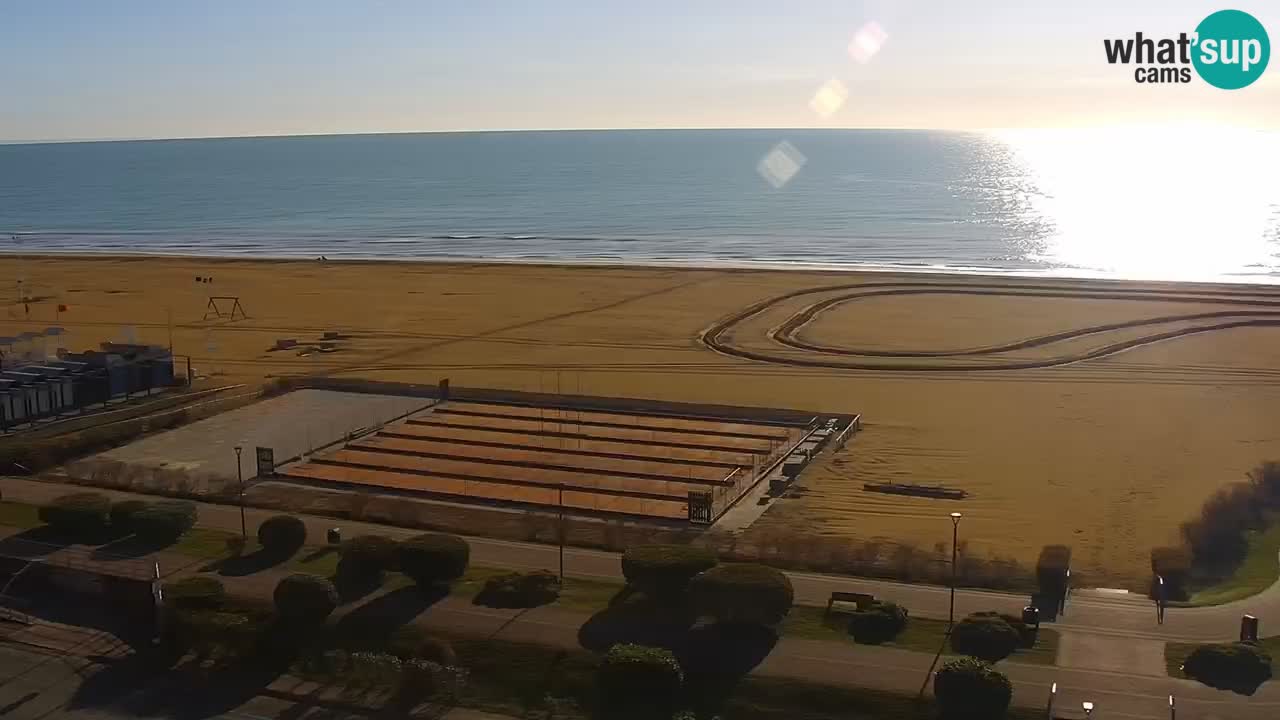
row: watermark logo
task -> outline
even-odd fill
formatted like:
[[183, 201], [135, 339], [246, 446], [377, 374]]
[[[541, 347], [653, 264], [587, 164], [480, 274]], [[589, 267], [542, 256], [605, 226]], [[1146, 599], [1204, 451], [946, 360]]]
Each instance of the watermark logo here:
[[1139, 83], [1189, 83], [1192, 79], [1192, 69], [1204, 81], [1218, 88], [1232, 90], [1247, 87], [1261, 76], [1269, 62], [1270, 44], [1266, 30], [1258, 20], [1248, 13], [1237, 10], [1222, 10], [1209, 15], [1201, 21], [1192, 34], [1182, 33], [1176, 38], [1151, 39], [1138, 31], [1133, 38], [1103, 40], [1108, 64], [1136, 65], [1133, 79]]

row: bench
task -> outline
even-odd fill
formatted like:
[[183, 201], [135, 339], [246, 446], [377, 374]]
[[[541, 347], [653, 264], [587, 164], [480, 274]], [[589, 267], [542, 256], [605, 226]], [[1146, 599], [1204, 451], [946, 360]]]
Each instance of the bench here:
[[832, 609], [834, 603], [838, 602], [851, 603], [855, 604], [860, 608], [875, 601], [875, 597], [869, 593], [864, 593], [833, 591], [830, 597], [824, 614], [829, 614]]

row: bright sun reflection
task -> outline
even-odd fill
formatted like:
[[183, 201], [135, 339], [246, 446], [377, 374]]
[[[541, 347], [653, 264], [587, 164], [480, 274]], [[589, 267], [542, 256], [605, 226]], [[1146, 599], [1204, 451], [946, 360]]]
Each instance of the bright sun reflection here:
[[1172, 126], [1077, 130], [1018, 130], [993, 132], [994, 137], [1009, 146], [1037, 191], [1030, 199], [1031, 210], [1053, 229], [1038, 260], [1086, 270], [1144, 279], [1199, 279], [1244, 274], [1261, 274], [1280, 270], [1280, 186], [1274, 174], [1280, 155], [1280, 136], [1274, 133], [1205, 126]]

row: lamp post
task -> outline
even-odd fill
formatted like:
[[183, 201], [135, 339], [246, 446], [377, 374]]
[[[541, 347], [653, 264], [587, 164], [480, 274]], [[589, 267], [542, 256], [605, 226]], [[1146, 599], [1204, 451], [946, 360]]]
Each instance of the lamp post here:
[[1171, 693], [1168, 697], [1170, 720], [1176, 720], [1176, 713], [1175, 698]]
[[559, 544], [559, 577], [561, 586], [563, 589], [564, 581], [564, 547], [565, 537], [564, 514], [564, 484], [560, 483], [558, 487], [558, 498], [559, 530], [558, 534]]
[[245, 517], [244, 500], [244, 486], [241, 457], [242, 455], [242, 447], [238, 445], [234, 447], [237, 458], [237, 474], [239, 485], [239, 494], [240, 516], [242, 528], [242, 539], [247, 540], [247, 533]]
[[1053, 720], [1053, 707], [1057, 692], [1057, 684], [1055, 681], [1051, 686], [1047, 707], [1046, 717], [1050, 720]]
[[1094, 708], [1094, 704], [1090, 701], [1082, 701], [1082, 707], [1085, 713], [1086, 720], [1087, 719], [1091, 718]]
[[951, 569], [950, 600], [948, 632], [954, 624], [954, 615], [957, 561], [958, 531], [958, 524], [962, 516], [961, 512], [953, 512], [949, 514], [953, 524], [953, 539]]

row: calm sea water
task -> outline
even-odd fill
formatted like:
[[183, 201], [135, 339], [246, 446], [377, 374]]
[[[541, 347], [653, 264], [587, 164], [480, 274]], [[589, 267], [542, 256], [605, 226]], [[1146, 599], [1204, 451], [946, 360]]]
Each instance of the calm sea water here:
[[[1255, 133], [1181, 135], [1060, 133], [982, 134], [917, 131], [586, 131], [340, 136], [18, 145], [0, 146], [0, 251], [76, 251], [382, 258], [470, 258], [914, 267], [1137, 277], [1275, 280], [1280, 274], [1280, 185], [1268, 177], [1279, 155], [1275, 136]], [[760, 162], [784, 140], [804, 159], [788, 181], [778, 187], [760, 172]], [[1229, 181], [1209, 188], [1194, 183], [1196, 162]]]

